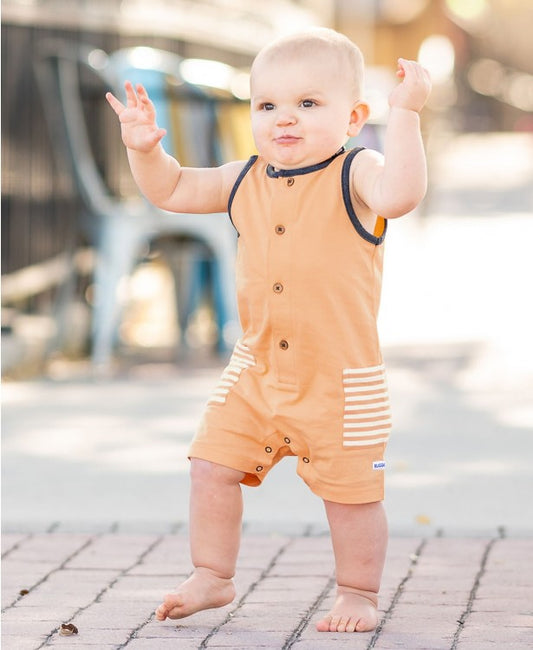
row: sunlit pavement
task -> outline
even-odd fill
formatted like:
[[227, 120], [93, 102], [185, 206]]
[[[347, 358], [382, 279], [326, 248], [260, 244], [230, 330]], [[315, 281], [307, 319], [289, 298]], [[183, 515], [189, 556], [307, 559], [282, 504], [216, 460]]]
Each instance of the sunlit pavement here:
[[[484, 650], [494, 648], [530, 649], [533, 630], [531, 558], [533, 539], [504, 538], [394, 537], [390, 544], [380, 597], [380, 622], [375, 632], [355, 634], [328, 634], [316, 632], [314, 623], [330, 610], [335, 590], [329, 537], [318, 535], [244, 535], [236, 576], [237, 598], [232, 604], [217, 610], [209, 610], [180, 621], [156, 622], [154, 612], [164, 594], [185, 578], [189, 571], [187, 540], [185, 534], [89, 534], [56, 532], [33, 535], [6, 534], [3, 545], [2, 616], [2, 650], [34, 650], [51, 647], [73, 650], [84, 648], [155, 650], [215, 648], [290, 650], [320, 650], [333, 647], [355, 650], [392, 650], [399, 647], [411, 650]], [[62, 636], [59, 631], [63, 624], [77, 631], [76, 636]]]

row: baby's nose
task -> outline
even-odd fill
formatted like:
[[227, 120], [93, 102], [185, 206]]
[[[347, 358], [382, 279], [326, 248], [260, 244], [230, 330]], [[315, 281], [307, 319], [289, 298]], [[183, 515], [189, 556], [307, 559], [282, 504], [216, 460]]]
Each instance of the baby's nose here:
[[284, 110], [280, 110], [277, 117], [277, 123], [280, 125], [288, 125], [296, 123], [296, 117], [292, 111]]

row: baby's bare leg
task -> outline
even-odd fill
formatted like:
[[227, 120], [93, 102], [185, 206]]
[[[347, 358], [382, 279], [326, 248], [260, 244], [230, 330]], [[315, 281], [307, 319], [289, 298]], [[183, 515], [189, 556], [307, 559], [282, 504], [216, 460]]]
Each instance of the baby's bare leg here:
[[186, 617], [200, 610], [223, 606], [231, 602], [235, 596], [233, 580], [240, 542], [242, 514], [242, 496], [239, 482], [244, 477], [243, 473], [214, 463], [192, 458], [191, 463], [190, 535], [191, 557], [195, 568], [191, 576], [174, 592], [166, 595], [163, 602], [156, 611], [156, 618], [161, 621], [167, 618], [176, 619]]
[[386, 516], [381, 502], [357, 505], [341, 504], [325, 501], [326, 510], [330, 528], [336, 565], [337, 597], [332, 609], [316, 626], [318, 631], [343, 632], [363, 632], [372, 630], [378, 625], [377, 600], [385, 558], [388, 536]]

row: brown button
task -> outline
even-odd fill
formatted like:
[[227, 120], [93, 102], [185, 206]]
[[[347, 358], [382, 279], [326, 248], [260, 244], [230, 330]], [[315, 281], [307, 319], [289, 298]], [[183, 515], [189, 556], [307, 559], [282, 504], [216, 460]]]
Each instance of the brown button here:
[[286, 437], [285, 436], [284, 441], [286, 444], [290, 444], [291, 441], [290, 438]]
[[268, 447], [265, 447], [265, 451], [268, 453], [272, 453], [272, 448], [270, 446], [266, 446]]
[[289, 347], [289, 343], [285, 340], [284, 339], [279, 341], [279, 347], [283, 350], [287, 350]]
[[275, 283], [273, 286], [273, 288], [274, 292], [279, 293], [281, 293], [282, 292], [284, 287], [283, 286], [281, 283]]
[[256, 471], [259, 472], [263, 470], [263, 466], [260, 465], [256, 467]]
[[287, 186], [291, 187], [292, 186], [293, 186], [295, 181], [294, 178], [290, 177], [288, 178], [287, 179]]
[[303, 457], [302, 459], [304, 463], [309, 463], [310, 461], [310, 459], [306, 457]]
[[281, 235], [285, 233], [285, 226], [281, 224], [277, 224], [279, 225], [276, 225], [275, 230], [276, 234]]

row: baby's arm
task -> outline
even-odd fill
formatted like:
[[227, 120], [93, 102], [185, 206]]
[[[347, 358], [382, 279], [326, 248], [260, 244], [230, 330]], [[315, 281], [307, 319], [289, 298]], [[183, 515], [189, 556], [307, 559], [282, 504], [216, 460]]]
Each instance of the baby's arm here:
[[139, 84], [134, 88], [130, 82], [126, 82], [126, 107], [111, 93], [107, 93], [106, 98], [119, 118], [121, 125], [122, 138], [125, 145], [131, 170], [138, 187], [148, 200], [160, 208], [176, 212], [191, 212], [198, 213], [221, 212], [226, 210], [230, 191], [244, 164], [242, 161], [231, 163], [214, 168], [192, 168], [182, 167], [175, 158], [165, 152], [160, 142], [167, 132], [157, 126], [155, 109], [144, 87]]
[[428, 72], [416, 62], [399, 59], [397, 75], [402, 81], [389, 95], [390, 112], [386, 132], [384, 158], [376, 152], [366, 151], [356, 157], [352, 169], [352, 187], [356, 195], [375, 213], [387, 218], [399, 217], [414, 209], [424, 197], [427, 186], [427, 174], [425, 154], [421, 135], [419, 114], [429, 96], [431, 84]]

